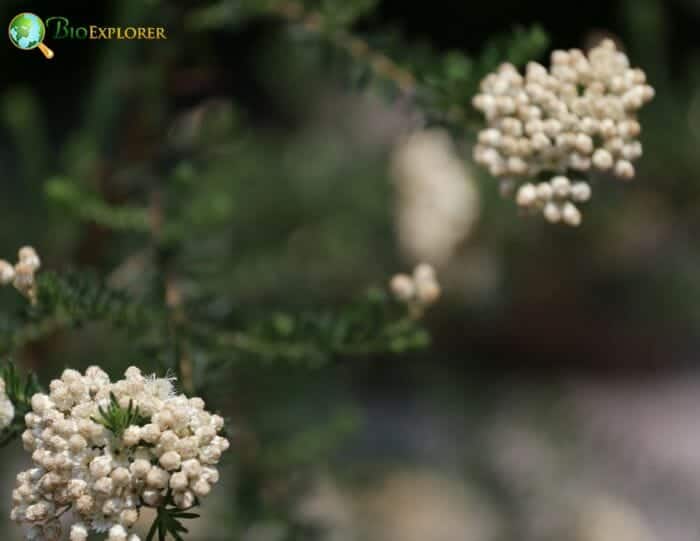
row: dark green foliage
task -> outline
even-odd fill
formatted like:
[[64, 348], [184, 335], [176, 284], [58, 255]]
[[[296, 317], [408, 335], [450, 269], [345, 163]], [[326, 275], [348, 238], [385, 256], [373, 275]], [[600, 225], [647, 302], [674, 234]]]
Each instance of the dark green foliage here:
[[80, 326], [88, 322], [107, 321], [119, 327], [137, 328], [152, 323], [160, 317], [158, 308], [148, 307], [129, 298], [126, 293], [107, 287], [91, 272], [72, 271], [64, 274], [46, 272], [38, 274], [38, 298], [36, 304], [28, 308], [29, 321], [38, 321], [51, 319], [65, 326]]
[[61, 210], [69, 213], [82, 220], [92, 222], [111, 229], [146, 233], [150, 231], [151, 226], [147, 209], [135, 208], [123, 206], [111, 206], [104, 201], [96, 194], [87, 193], [83, 188], [76, 183], [64, 178], [52, 178], [45, 183], [45, 191], [50, 203], [55, 205]]
[[512, 31], [490, 38], [479, 55], [471, 57], [458, 50], [439, 52], [429, 45], [410, 43], [391, 29], [365, 34], [355, 32], [354, 26], [357, 21], [370, 13], [376, 4], [375, 0], [344, 1], [340, 0], [289, 1], [285, 0], [251, 0], [241, 3], [230, 0], [219, 0], [192, 13], [191, 24], [197, 28], [217, 28], [238, 25], [252, 17], [276, 15], [282, 17], [292, 24], [292, 36], [308, 55], [318, 59], [323, 65], [324, 70], [333, 72], [355, 90], [372, 89], [391, 101], [408, 99], [428, 121], [445, 125], [458, 133], [476, 125], [479, 119], [471, 107], [471, 101], [481, 79], [503, 62], [510, 62], [518, 66], [540, 58], [549, 46], [549, 39], [542, 27], [536, 24], [529, 27], [516, 26]]
[[0, 376], [5, 381], [5, 388], [8, 399], [12, 402], [15, 409], [15, 415], [13, 421], [8, 427], [4, 429], [0, 435], [0, 447], [5, 446], [17, 436], [21, 434], [25, 429], [24, 420], [25, 415], [31, 411], [31, 397], [42, 390], [38, 382], [36, 375], [31, 373], [23, 377], [17, 370], [13, 362], [10, 361], [5, 364], [0, 372]]
[[188, 529], [183, 526], [182, 521], [199, 518], [198, 514], [190, 512], [191, 509], [198, 507], [199, 503], [197, 502], [190, 508], [185, 510], [177, 508], [173, 503], [171, 493], [168, 493], [165, 503], [157, 508], [157, 515], [146, 537], [146, 541], [153, 541], [157, 537], [158, 541], [166, 541], [168, 534], [177, 541], [183, 541], [182, 534], [188, 533]]
[[263, 361], [281, 361], [312, 366], [319, 366], [335, 359], [392, 353], [396, 354], [425, 347], [429, 344], [429, 336], [419, 323], [408, 317], [404, 306], [392, 303], [384, 291], [374, 290], [367, 294], [363, 299], [348, 306], [338, 313], [326, 310], [297, 313], [277, 313], [238, 332], [217, 334], [216, 339], [220, 346], [230, 348], [248, 358], [259, 359]]

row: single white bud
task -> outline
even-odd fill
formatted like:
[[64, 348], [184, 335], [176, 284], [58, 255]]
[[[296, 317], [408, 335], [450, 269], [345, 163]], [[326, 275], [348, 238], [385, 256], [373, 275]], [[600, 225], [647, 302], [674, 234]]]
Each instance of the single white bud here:
[[183, 491], [187, 488], [189, 484], [189, 480], [187, 475], [183, 472], [176, 472], [171, 476], [170, 481], [170, 488], [175, 491]]
[[152, 467], [150, 462], [144, 459], [136, 459], [130, 466], [130, 470], [133, 475], [138, 479], [142, 479], [146, 477], [150, 471]]
[[599, 127], [599, 131], [601, 135], [605, 138], [609, 138], [614, 137], [617, 133], [617, 129], [614, 121], [608, 118], [606, 118], [600, 122]]
[[81, 513], [85, 515], [92, 511], [94, 504], [94, 499], [90, 495], [86, 494], [79, 497], [76, 502], [76, 509]]
[[615, 165], [615, 170], [614, 168], [615, 175], [625, 180], [629, 180], [633, 179], [635, 175], [635, 171], [634, 167], [630, 161], [624, 160], [619, 160]]
[[12, 283], [15, 277], [15, 267], [8, 262], [4, 260], [0, 260], [0, 285], [7, 285]]
[[579, 133], [576, 137], [576, 147], [578, 151], [584, 154], [590, 154], [593, 150], [593, 141], [590, 136], [583, 133]]
[[536, 189], [537, 195], [537, 199], [541, 202], [548, 202], [553, 196], [553, 190], [551, 184], [547, 182], [542, 182], [537, 185]]
[[161, 456], [159, 462], [162, 467], [167, 471], [174, 471], [179, 469], [181, 465], [181, 457], [177, 452], [173, 451], [168, 451]]
[[89, 467], [91, 475], [96, 479], [104, 478], [111, 473], [112, 467], [112, 459], [108, 456], [99, 456], [92, 460]]
[[193, 478], [197, 477], [201, 474], [202, 470], [201, 464], [198, 460], [194, 459], [190, 459], [183, 462], [182, 467], [182, 472], [186, 474], [189, 478]]
[[193, 484], [192, 490], [196, 496], [202, 498], [207, 496], [211, 491], [211, 486], [205, 479], [200, 479]]
[[87, 541], [88, 536], [89, 532], [87, 528], [84, 524], [80, 523], [76, 523], [71, 526], [70, 533], [70, 541]]
[[537, 197], [537, 191], [534, 185], [529, 183], [525, 183], [518, 190], [516, 197], [516, 202], [519, 206], [524, 207], [529, 207], [536, 201]]
[[160, 468], [156, 467], [152, 467], [148, 473], [146, 477], [146, 483], [148, 487], [155, 489], [163, 489], [168, 486], [169, 476], [167, 472]]
[[415, 268], [413, 272], [413, 277], [416, 283], [424, 281], [431, 281], [435, 279], [435, 270], [430, 264], [426, 263], [419, 263]]
[[494, 146], [498, 146], [501, 141], [501, 132], [498, 130], [493, 128], [482, 130], [479, 134], [478, 139], [480, 143], [487, 145]]
[[115, 484], [119, 486], [127, 485], [130, 479], [130, 475], [129, 470], [123, 467], [118, 467], [111, 473], [111, 477]]
[[114, 488], [114, 484], [113, 480], [109, 477], [104, 477], [97, 479], [94, 483], [93, 487], [95, 491], [104, 495], [108, 495], [113, 493]]
[[151, 423], [146, 425], [141, 428], [141, 438], [147, 443], [152, 444], [156, 444], [160, 438], [161, 432], [160, 428], [155, 423]]
[[555, 176], [551, 181], [552, 190], [555, 197], [564, 198], [568, 197], [570, 192], [571, 184], [568, 178], [564, 176]]
[[622, 150], [622, 155], [626, 160], [631, 161], [638, 159], [642, 154], [642, 146], [639, 141], [635, 141], [625, 145]]
[[402, 302], [406, 302], [412, 299], [415, 293], [415, 287], [412, 278], [405, 274], [397, 274], [391, 279], [390, 288], [396, 299]]
[[41, 263], [38, 255], [34, 248], [30, 246], [25, 246], [19, 249], [18, 258], [20, 262], [24, 263], [30, 267], [34, 273], [36, 271], [40, 268]]
[[571, 195], [574, 201], [579, 202], [585, 202], [589, 200], [591, 196], [591, 189], [588, 183], [583, 181], [579, 181], [574, 183], [571, 188]]
[[507, 165], [509, 171], [513, 174], [518, 175], [522, 175], [526, 173], [528, 168], [527, 163], [521, 158], [517, 156], [512, 156], [508, 158]]
[[141, 427], [132, 425], [127, 428], [124, 432], [122, 438], [124, 444], [128, 447], [132, 447], [137, 446], [141, 439]]
[[128, 533], [122, 525], [118, 524], [109, 529], [108, 541], [127, 541]]
[[559, 207], [556, 203], [552, 202], [548, 202], [545, 206], [543, 210], [543, 214], [546, 220], [552, 223], [558, 223], [561, 219], [561, 212]]
[[562, 218], [565, 223], [571, 226], [576, 226], [580, 225], [581, 221], [581, 215], [579, 210], [570, 202], [566, 202], [563, 206], [561, 212]]
[[597, 149], [593, 155], [593, 163], [597, 168], [602, 170], [606, 170], [610, 169], [613, 165], [613, 158], [611, 154], [608, 150], [602, 149]]

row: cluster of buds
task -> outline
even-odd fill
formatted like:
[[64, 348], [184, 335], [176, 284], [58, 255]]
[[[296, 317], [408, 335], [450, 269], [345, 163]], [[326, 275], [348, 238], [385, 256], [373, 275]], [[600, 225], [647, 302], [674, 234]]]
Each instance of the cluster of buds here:
[[516, 195], [516, 202], [520, 207], [536, 212], [541, 212], [547, 221], [554, 223], [562, 222], [571, 226], [578, 226], [581, 222], [581, 213], [575, 203], [583, 203], [589, 200], [591, 195], [590, 185], [584, 181], [571, 182], [567, 177], [559, 175], [554, 177], [548, 182], [542, 182], [537, 184], [525, 183], [520, 186]]
[[35, 249], [30, 246], [23, 246], [18, 253], [18, 261], [14, 266], [6, 260], [0, 260], [0, 285], [12, 285], [32, 302], [36, 302], [35, 273], [39, 270], [41, 263], [40, 259]]
[[15, 409], [13, 403], [9, 399], [6, 393], [6, 385], [4, 379], [0, 378], [0, 430], [3, 430], [11, 424], [15, 415]]
[[635, 170], [632, 162], [642, 156], [642, 146], [638, 139], [641, 129], [637, 116], [637, 111], [654, 97], [654, 89], [646, 83], [645, 73], [641, 69], [631, 68], [628, 57], [616, 48], [613, 40], [605, 40], [587, 54], [575, 49], [569, 51], [557, 50], [552, 53], [550, 70], [535, 62], [528, 63], [524, 77], [512, 64], [504, 64], [494, 73], [488, 75], [481, 83], [481, 91], [473, 100], [474, 106], [485, 115], [488, 127], [480, 132], [474, 151], [475, 161], [487, 168], [492, 175], [501, 178], [506, 187], [515, 184], [518, 180], [536, 177], [543, 174], [564, 175], [571, 171], [581, 174], [591, 170], [611, 173], [619, 178], [627, 180], [634, 178]]
[[424, 263], [417, 265], [411, 275], [401, 273], [393, 276], [390, 282], [390, 289], [397, 300], [407, 305], [411, 314], [415, 317], [420, 317], [427, 307], [435, 303], [439, 298], [441, 294], [441, 289], [436, 277], [434, 269], [431, 265]]
[[84, 375], [74, 370], [66, 370], [61, 378], [50, 383], [50, 394], [36, 394], [31, 398], [32, 411], [24, 418], [27, 428], [22, 437], [25, 449], [32, 453], [33, 467], [19, 474], [14, 492], [11, 518], [25, 526], [27, 539], [61, 539], [61, 515], [70, 525], [70, 541], [86, 541], [91, 531], [108, 532], [108, 541], [139, 541], [139, 537], [129, 531], [138, 520], [144, 507], [158, 508], [167, 504], [185, 510], [197, 505], [219, 479], [217, 464], [230, 443], [218, 434], [224, 426], [223, 419], [206, 411], [203, 400], [175, 394], [171, 379], [144, 377], [135, 366], [128, 369], [123, 380], [112, 383], [106, 373], [96, 367], [90, 367]]

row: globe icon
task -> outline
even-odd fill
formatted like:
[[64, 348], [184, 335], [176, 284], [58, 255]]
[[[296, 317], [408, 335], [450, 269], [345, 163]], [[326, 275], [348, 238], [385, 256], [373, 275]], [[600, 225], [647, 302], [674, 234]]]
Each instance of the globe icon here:
[[12, 19], [9, 26], [8, 33], [11, 42], [18, 48], [24, 50], [30, 50], [38, 47], [47, 58], [53, 58], [53, 52], [42, 43], [44, 39], [46, 31], [44, 23], [41, 18], [32, 13], [25, 12], [17, 15]]

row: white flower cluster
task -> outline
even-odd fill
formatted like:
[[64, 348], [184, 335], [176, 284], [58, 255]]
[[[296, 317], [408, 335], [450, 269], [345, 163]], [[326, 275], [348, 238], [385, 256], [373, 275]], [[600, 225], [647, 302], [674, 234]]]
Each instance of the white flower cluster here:
[[0, 259], [0, 285], [8, 285], [12, 284], [18, 291], [34, 302], [36, 294], [35, 287], [35, 274], [39, 269], [41, 265], [40, 259], [35, 249], [30, 246], [23, 246], [18, 253], [18, 262], [14, 265], [5, 260]]
[[390, 284], [390, 288], [396, 299], [408, 305], [411, 312], [416, 316], [421, 315], [425, 309], [436, 302], [439, 298], [441, 294], [441, 289], [432, 266], [426, 263], [421, 263], [415, 267], [412, 275], [404, 274], [398, 274], [392, 277]]
[[578, 226], [581, 222], [581, 214], [575, 203], [582, 203], [588, 201], [591, 195], [591, 189], [588, 183], [584, 181], [571, 182], [567, 177], [559, 175], [554, 177], [548, 182], [542, 182], [537, 184], [525, 183], [520, 186], [516, 195], [516, 203], [521, 207], [542, 212], [546, 220], [552, 223], [563, 222], [571, 226]]
[[[609, 171], [621, 179], [632, 179], [636, 173], [632, 162], [642, 156], [642, 147], [637, 138], [641, 131], [636, 112], [654, 97], [654, 89], [646, 83], [646, 75], [641, 69], [631, 68], [628, 57], [616, 48], [613, 40], [605, 40], [587, 54], [575, 49], [569, 51], [557, 50], [552, 53], [550, 70], [535, 62], [528, 63], [524, 77], [512, 64], [505, 63], [494, 73], [488, 75], [481, 83], [481, 91], [473, 100], [474, 106], [485, 115], [489, 127], [480, 132], [474, 151], [474, 161], [486, 167], [493, 176], [502, 178], [505, 191], [518, 179], [535, 177], [541, 174], [565, 175], [569, 170], [580, 173], [592, 170]], [[555, 206], [544, 204], [539, 208], [550, 209], [548, 220], [559, 221], [565, 207], [573, 218], [575, 205], [570, 201], [554, 212]], [[562, 220], [573, 225], [579, 223], [580, 219]], [[523, 195], [525, 201], [532, 199]]]
[[[31, 399], [32, 411], [26, 415], [26, 429], [22, 438], [26, 450], [32, 453], [34, 467], [19, 474], [13, 496], [12, 519], [26, 526], [26, 539], [55, 540], [61, 537], [60, 515], [70, 515], [70, 541], [86, 541], [90, 532], [108, 532], [108, 541], [140, 541], [129, 529], [138, 521], [142, 507], [157, 507], [165, 503], [167, 494], [171, 494], [173, 503], [182, 510], [192, 507], [197, 500], [207, 496], [220, 477], [216, 466], [230, 442], [217, 434], [223, 429], [223, 419], [206, 411], [202, 399], [175, 395], [171, 380], [143, 376], [135, 366], [128, 369], [123, 380], [112, 383], [107, 374], [97, 367], [90, 367], [84, 375], [74, 370], [66, 370], [60, 379], [51, 382], [49, 395], [37, 394]], [[136, 407], [144, 422], [126, 427], [120, 435], [103, 426], [100, 407], [107, 411], [113, 396], [121, 408]]]
[[397, 190], [396, 227], [401, 249], [412, 261], [426, 261], [439, 266], [446, 264], [459, 244], [468, 236], [479, 215], [479, 197], [473, 177], [469, 175], [462, 160], [456, 154], [449, 135], [443, 130], [431, 129], [412, 134], [397, 147], [392, 160], [392, 174]]
[[4, 429], [10, 425], [14, 418], [15, 412], [14, 406], [7, 396], [6, 391], [6, 382], [0, 377], [0, 430]]

